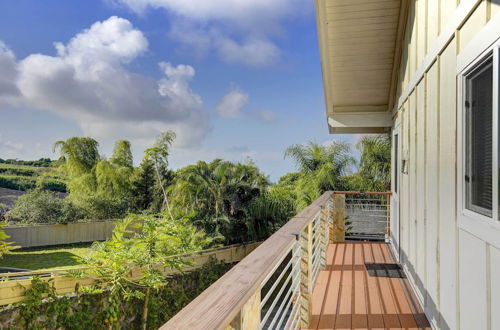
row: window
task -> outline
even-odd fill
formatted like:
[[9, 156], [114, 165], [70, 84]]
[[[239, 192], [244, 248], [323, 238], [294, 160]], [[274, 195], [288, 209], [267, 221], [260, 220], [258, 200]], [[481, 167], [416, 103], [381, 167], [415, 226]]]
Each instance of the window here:
[[466, 208], [492, 218], [493, 188], [493, 93], [493, 58], [491, 57], [480, 63], [467, 74], [465, 78], [465, 92], [466, 96], [465, 103], [465, 137], [466, 141], [465, 150], [465, 204]]

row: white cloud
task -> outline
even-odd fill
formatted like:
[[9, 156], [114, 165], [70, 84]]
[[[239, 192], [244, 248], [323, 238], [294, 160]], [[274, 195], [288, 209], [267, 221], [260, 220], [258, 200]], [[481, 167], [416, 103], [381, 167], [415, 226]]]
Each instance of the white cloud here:
[[311, 12], [309, 0], [168, 0], [107, 0], [125, 6], [137, 13], [143, 15], [148, 8], [166, 10], [174, 15], [169, 36], [184, 45], [195, 50], [195, 56], [205, 55], [210, 50], [214, 50], [224, 62], [243, 64], [251, 66], [267, 66], [276, 62], [280, 55], [279, 49], [272, 39], [283, 34], [283, 22], [287, 19], [300, 15], [306, 15]]
[[24, 148], [24, 144], [5, 139], [3, 135], [0, 134], [0, 151], [7, 153], [11, 153], [14, 152], [16, 153], [22, 151]]
[[15, 84], [15, 80], [17, 73], [15, 56], [13, 52], [0, 40], [0, 97], [6, 98], [14, 96], [18, 94], [18, 90]]
[[14, 62], [16, 72], [12, 78], [21, 95], [14, 100], [2, 97], [2, 93], [10, 89], [2, 87], [0, 79], [0, 100], [14, 105], [49, 111], [73, 120], [79, 124], [85, 134], [100, 138], [118, 137], [125, 135], [147, 139], [154, 137], [161, 131], [167, 129], [174, 129], [178, 136], [177, 146], [191, 146], [199, 144], [208, 131], [207, 114], [203, 109], [201, 98], [190, 89], [190, 80], [195, 76], [195, 71], [191, 66], [183, 65], [175, 66], [166, 62], [158, 63], [164, 77], [158, 80], [128, 71], [124, 65], [130, 62], [147, 51], [148, 43], [142, 32], [134, 28], [128, 20], [116, 17], [111, 17], [105, 21], [94, 23], [91, 27], [72, 38], [68, 44], [55, 43], [58, 55], [52, 56], [33, 54], [16, 63], [14, 56], [0, 46], [0, 66], [3, 58]]
[[241, 117], [242, 111], [245, 106], [248, 102], [248, 95], [245, 93], [237, 89], [234, 89], [223, 96], [216, 108], [217, 113], [222, 117], [227, 118], [237, 118]]
[[256, 113], [256, 118], [265, 122], [272, 122], [278, 119], [275, 113], [269, 110], [263, 110]]
[[246, 40], [242, 43], [238, 43], [230, 38], [220, 36], [215, 42], [219, 56], [225, 61], [229, 63], [240, 63], [258, 67], [265, 66], [274, 63], [278, 60], [280, 52], [276, 45], [268, 40], [261, 38], [254, 38]]
[[144, 13], [147, 8], [162, 8], [179, 15], [199, 20], [209, 20], [213, 19], [220, 20], [229, 20], [241, 23], [248, 21], [253, 21], [256, 17], [267, 18], [278, 18], [288, 14], [294, 10], [293, 6], [306, 1], [288, 0], [206, 0], [112, 0], [112, 2], [125, 5], [137, 13]]

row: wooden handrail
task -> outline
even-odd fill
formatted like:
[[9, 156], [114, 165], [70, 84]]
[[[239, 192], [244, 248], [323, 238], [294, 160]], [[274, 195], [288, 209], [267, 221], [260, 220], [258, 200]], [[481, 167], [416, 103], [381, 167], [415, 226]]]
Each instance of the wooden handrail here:
[[[264, 280], [275, 270], [277, 266], [296, 244], [299, 236], [301, 241], [301, 249], [309, 244], [309, 257], [305, 255], [305, 263], [309, 262], [309, 270], [306, 269], [307, 283], [301, 283], [301, 296], [310, 294], [312, 278], [310, 274], [311, 262], [311, 239], [306, 237], [311, 237], [312, 223], [315, 218], [331, 200], [332, 192], [325, 192], [323, 195], [302, 211], [291, 219], [281, 228], [257, 248], [201, 294], [165, 324], [160, 329], [219, 329], [234, 328], [231, 324], [238, 317], [245, 320], [247, 326], [235, 326], [235, 328], [255, 329], [260, 326], [260, 309], [256, 301], [260, 301], [260, 290]], [[326, 225], [322, 225], [323, 230], [328, 230]], [[304, 285], [307, 292], [303, 295]], [[330, 216], [325, 212], [324, 217]], [[326, 245], [321, 249], [326, 249]]]

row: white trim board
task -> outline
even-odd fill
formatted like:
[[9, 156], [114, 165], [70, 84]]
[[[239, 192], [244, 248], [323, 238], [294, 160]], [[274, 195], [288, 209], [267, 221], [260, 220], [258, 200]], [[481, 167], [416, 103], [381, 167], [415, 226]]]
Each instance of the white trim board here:
[[389, 112], [349, 112], [347, 113], [340, 113], [330, 114], [328, 117], [328, 124], [331, 130], [338, 133], [376, 133], [381, 132], [381, 133], [390, 131], [393, 123], [392, 120], [392, 114]]
[[457, 74], [460, 74], [464, 71], [479, 57], [483, 55], [485, 51], [491, 48], [500, 38], [500, 15], [495, 15], [475, 36], [461, 52], [457, 56]]

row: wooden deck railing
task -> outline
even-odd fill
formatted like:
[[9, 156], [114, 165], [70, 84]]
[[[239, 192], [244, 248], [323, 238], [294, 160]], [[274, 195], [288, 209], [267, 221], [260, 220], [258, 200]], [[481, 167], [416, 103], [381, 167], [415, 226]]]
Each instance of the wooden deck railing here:
[[335, 191], [334, 196], [336, 209], [343, 213], [338, 219], [345, 219], [345, 237], [351, 240], [387, 240], [390, 236], [390, 224], [391, 192], [368, 192], [346, 191]]
[[[334, 207], [333, 192], [326, 192], [308, 207], [294, 217], [274, 234], [165, 324], [161, 329], [224, 329], [303, 328], [308, 326], [313, 285], [320, 270], [325, 267], [326, 255], [330, 232], [334, 238], [343, 235], [343, 218], [334, 219], [338, 225], [333, 232]], [[338, 211], [338, 216], [342, 216], [342, 212]]]

